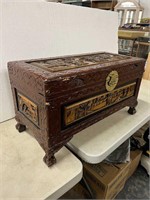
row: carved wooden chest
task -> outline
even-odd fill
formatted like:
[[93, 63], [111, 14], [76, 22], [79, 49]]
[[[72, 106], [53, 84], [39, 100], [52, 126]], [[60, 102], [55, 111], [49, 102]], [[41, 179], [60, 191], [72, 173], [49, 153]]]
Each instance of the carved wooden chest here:
[[143, 59], [129, 57], [121, 55], [102, 52], [103, 53], [98, 53], [70, 56], [23, 61], [11, 62], [8, 63], [8, 68], [13, 95], [16, 115], [16, 119], [18, 123], [16, 126], [20, 133], [27, 127], [32, 130], [32, 134], [43, 148], [46, 154], [44, 160], [48, 166], [53, 165], [56, 161], [54, 154], [70, 140], [73, 135], [85, 128], [119, 110], [126, 106], [130, 107], [128, 111], [131, 115], [135, 113], [135, 107], [137, 104], [137, 97], [144, 68], [145, 62]]

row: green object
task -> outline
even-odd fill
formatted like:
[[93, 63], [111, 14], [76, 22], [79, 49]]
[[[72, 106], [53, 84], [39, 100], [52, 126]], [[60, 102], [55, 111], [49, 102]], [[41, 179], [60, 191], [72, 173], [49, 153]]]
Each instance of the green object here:
[[141, 23], [150, 23], [150, 18], [142, 18], [141, 21]]

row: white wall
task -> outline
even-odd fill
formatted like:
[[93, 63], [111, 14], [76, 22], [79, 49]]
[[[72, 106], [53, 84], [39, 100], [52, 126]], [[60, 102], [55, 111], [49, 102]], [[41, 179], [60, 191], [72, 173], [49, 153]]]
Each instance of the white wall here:
[[140, 3], [141, 5], [144, 9], [143, 18], [150, 18], [150, 0], [140, 0]]
[[11, 2], [26, 2], [24, 3], [33, 2], [45, 2], [47, 0], [1, 0], [1, 1], [9, 3], [8, 2], [10, 3]]
[[39, 3], [31, 2], [14, 3], [10, 2], [2, 2], [2, 19], [1, 23], [2, 27], [0, 30], [0, 34], [2, 34], [1, 40], [2, 52], [0, 52], [0, 58], [2, 58], [0, 73], [0, 87], [1, 85], [0, 94], [1, 99], [0, 104], [0, 122], [8, 119], [14, 117], [14, 112], [12, 98], [8, 76], [7, 67], [7, 62], [13, 60], [34, 58], [74, 54], [101, 51], [107, 51], [117, 53], [118, 49], [117, 40], [117, 29], [118, 25], [117, 18], [117, 13], [113, 12], [68, 5], [56, 3], [51, 3], [43, 2]]

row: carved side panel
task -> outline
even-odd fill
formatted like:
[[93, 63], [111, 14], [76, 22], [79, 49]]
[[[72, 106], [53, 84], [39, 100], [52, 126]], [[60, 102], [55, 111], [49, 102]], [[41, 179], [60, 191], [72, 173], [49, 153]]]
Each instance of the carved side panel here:
[[37, 125], [39, 124], [38, 113], [38, 106], [33, 102], [26, 97], [20, 93], [17, 92], [17, 98], [18, 106], [18, 110], [24, 115], [31, 121], [35, 124]]

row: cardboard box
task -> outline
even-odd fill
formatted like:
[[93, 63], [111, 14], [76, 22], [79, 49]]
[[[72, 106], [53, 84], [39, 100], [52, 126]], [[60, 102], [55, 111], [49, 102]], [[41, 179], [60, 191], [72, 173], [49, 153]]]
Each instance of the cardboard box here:
[[84, 176], [86, 180], [93, 192], [95, 198], [98, 199], [114, 199], [114, 198], [123, 188], [125, 183], [128, 176], [128, 172], [130, 163], [122, 164], [114, 164], [116, 165], [111, 164], [107, 164], [102, 162], [103, 163], [95, 164], [91, 164], [83, 163], [84, 169]]
[[89, 193], [85, 187], [80, 183], [82, 182], [77, 183], [73, 188], [72, 188], [62, 196], [58, 199], [90, 199], [91, 197]]
[[130, 154], [130, 158], [131, 158], [128, 174], [128, 179], [131, 175], [132, 177], [132, 175], [135, 171], [140, 161], [142, 153], [142, 151], [138, 150], [134, 150], [136, 151], [131, 151]]

